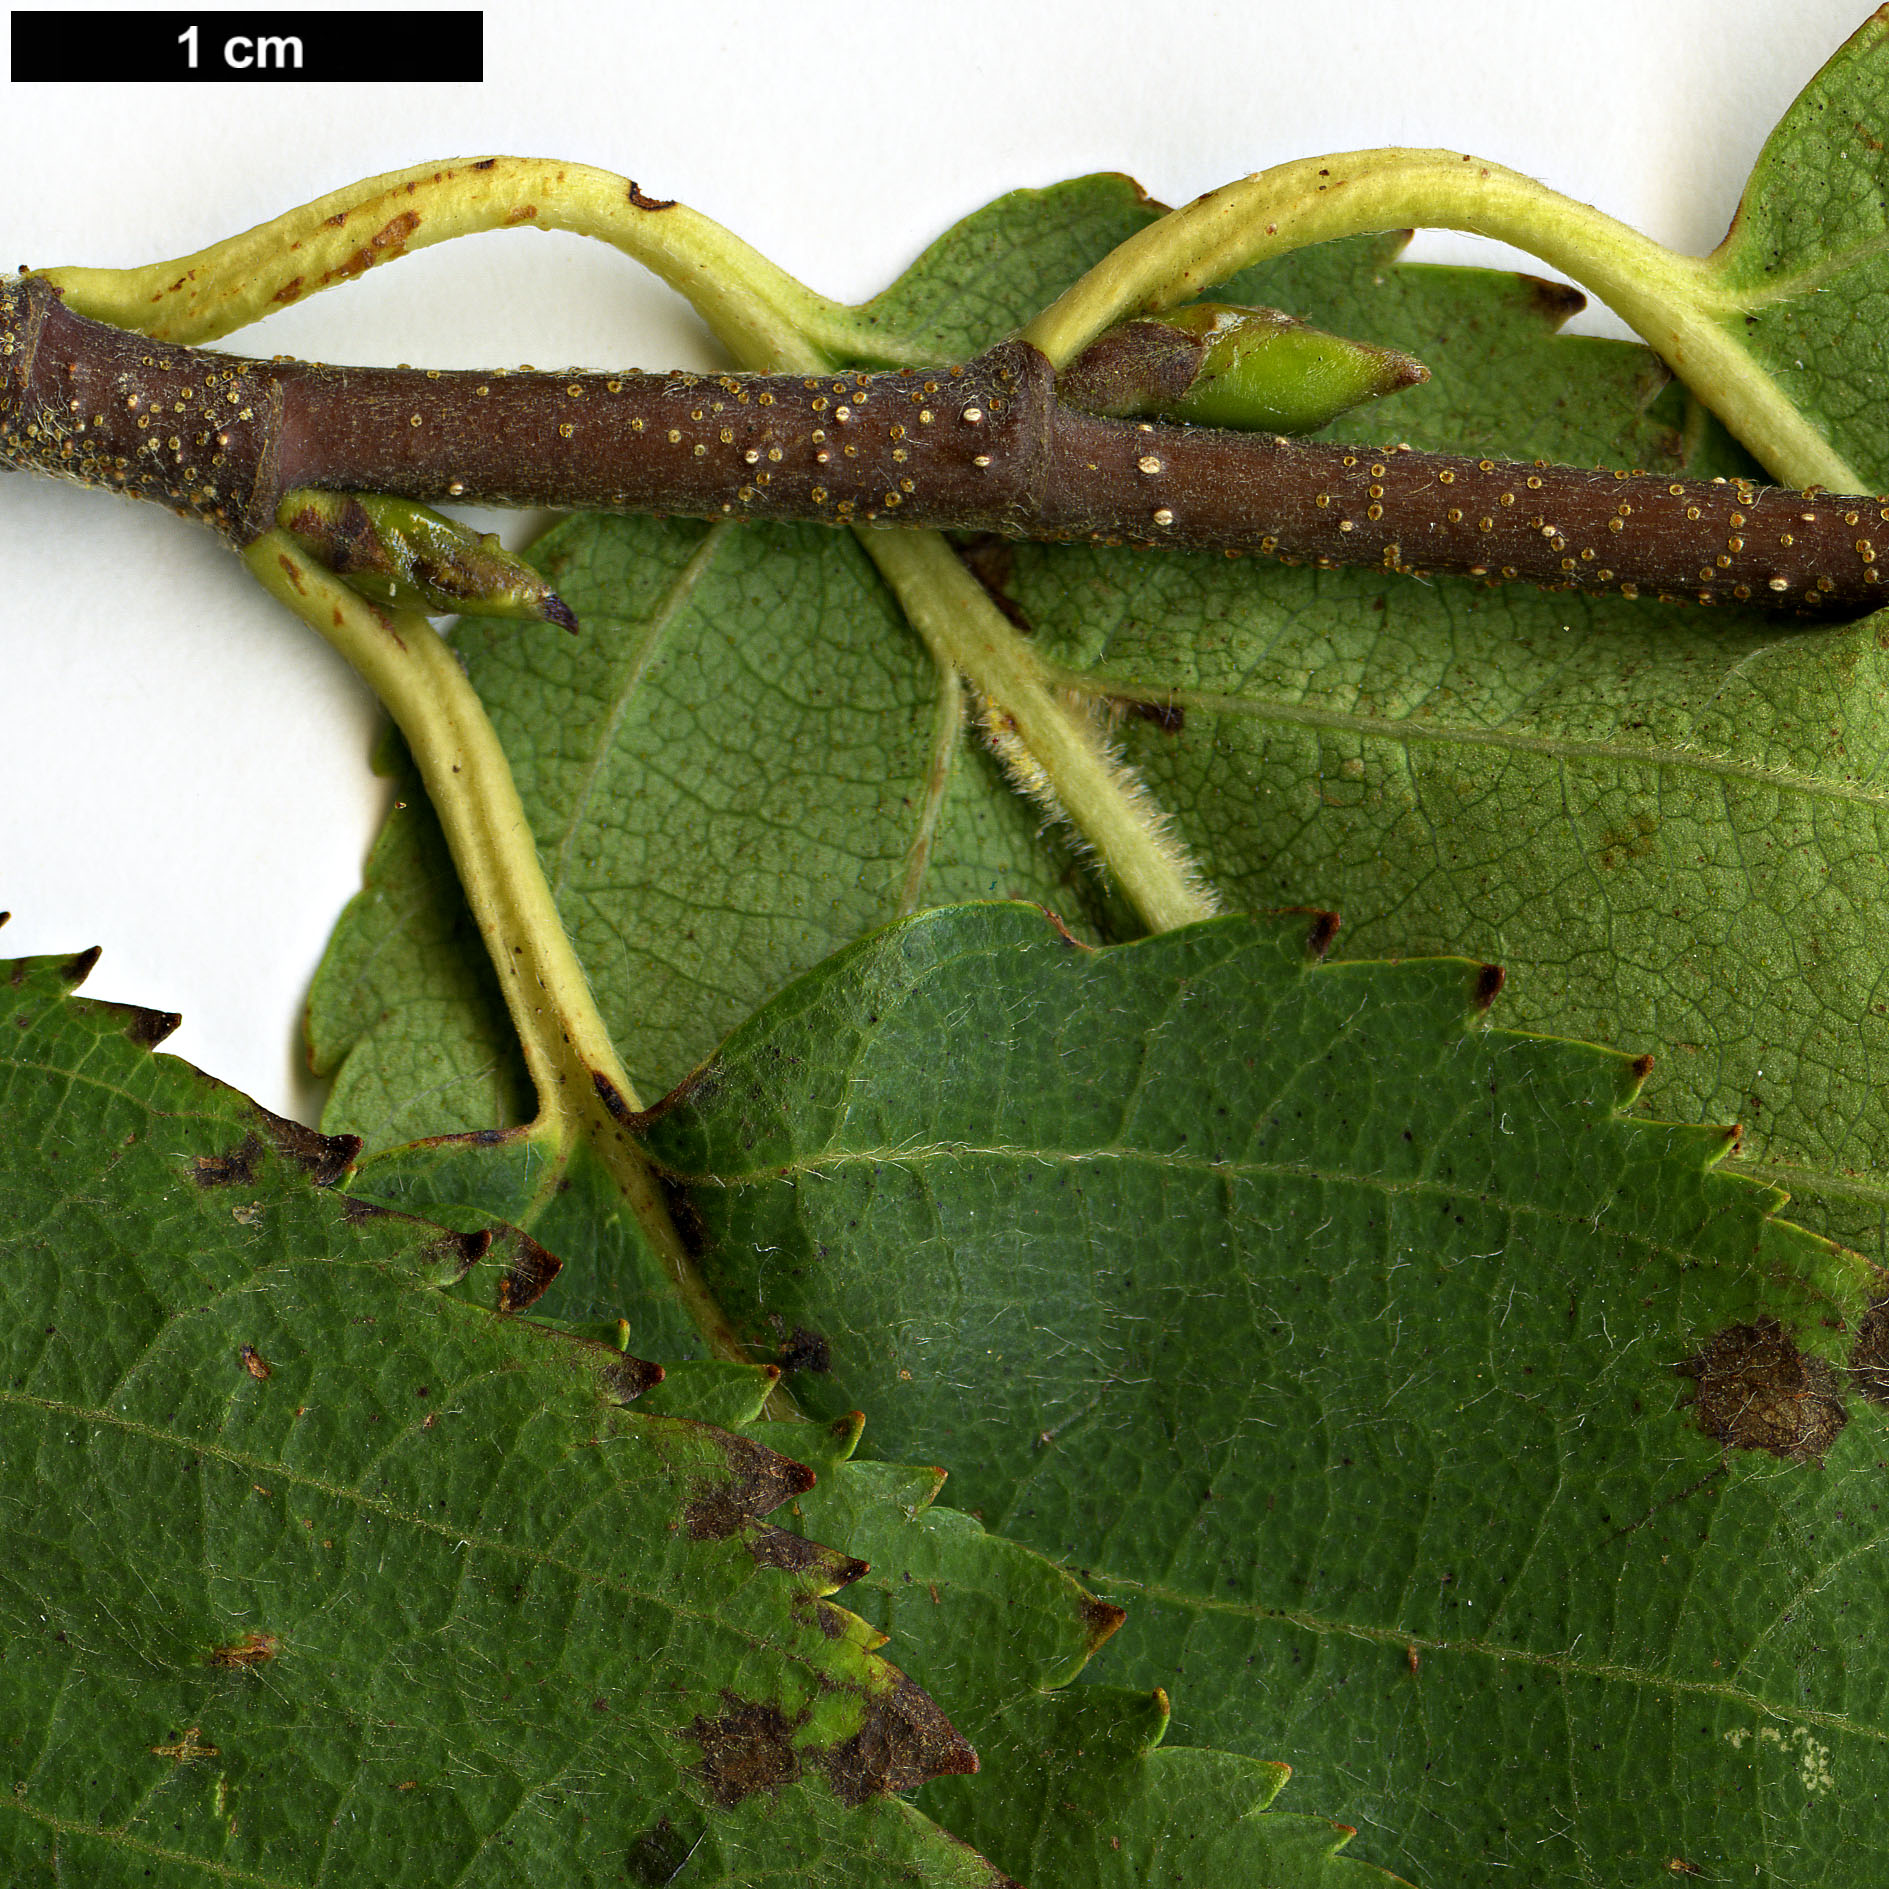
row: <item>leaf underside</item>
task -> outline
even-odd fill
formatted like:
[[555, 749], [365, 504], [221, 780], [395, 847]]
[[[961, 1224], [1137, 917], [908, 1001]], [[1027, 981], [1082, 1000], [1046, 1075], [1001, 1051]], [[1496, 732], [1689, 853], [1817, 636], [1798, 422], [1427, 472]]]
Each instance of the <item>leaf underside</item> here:
[[997, 1883], [997, 1871], [888, 1792], [972, 1759], [931, 1701], [871, 1651], [880, 1635], [826, 1599], [857, 1566], [761, 1519], [809, 1481], [789, 1460], [717, 1427], [623, 1408], [652, 1373], [620, 1352], [491, 1311], [502, 1249], [355, 1203], [332, 1187], [352, 1149], [276, 1119], [148, 1046], [174, 1020], [68, 996], [86, 960], [20, 962], [0, 984], [0, 1286], [6, 1310], [0, 1383], [0, 1503], [9, 1520], [0, 1570], [1, 1875], [9, 1883], [487, 1884], [664, 1882], [686, 1856], [698, 1880], [757, 1881], [782, 1868], [819, 1883]]
[[1295, 1803], [1360, 1825], [1359, 1852], [1423, 1884], [1653, 1882], [1678, 1859], [1717, 1879], [1864, 1885], [1888, 1839], [1889, 1670], [1877, 1630], [1889, 1592], [1881, 1480], [1889, 1433], [1877, 1403], [1875, 1269], [1772, 1216], [1776, 1193], [1716, 1170], [1726, 1131], [1622, 1120], [1642, 1070], [1610, 1051], [1486, 1029], [1478, 1015], [1493, 983], [1465, 962], [1311, 965], [1302, 920], [1219, 922], [1100, 953], [1069, 946], [1033, 911], [987, 908], [934, 913], [853, 949], [767, 1006], [650, 1124], [649, 1145], [689, 1204], [710, 1286], [759, 1353], [800, 1334], [794, 1393], [816, 1415], [868, 1410], [874, 1447], [950, 1463], [955, 1500], [1128, 1610], [1097, 1677], [1171, 1694], [1177, 1742], [1290, 1760]]

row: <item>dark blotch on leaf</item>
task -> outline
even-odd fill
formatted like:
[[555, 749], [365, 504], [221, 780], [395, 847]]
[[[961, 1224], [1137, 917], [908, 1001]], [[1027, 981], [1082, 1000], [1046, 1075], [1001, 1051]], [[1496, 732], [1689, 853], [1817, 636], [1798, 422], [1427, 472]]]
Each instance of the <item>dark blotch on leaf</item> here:
[[1856, 1392], [1870, 1402], [1889, 1404], [1889, 1297], [1872, 1303], [1861, 1321], [1850, 1359], [1851, 1382]]
[[836, 1794], [846, 1805], [855, 1806], [873, 1797], [910, 1790], [937, 1776], [974, 1773], [979, 1768], [976, 1754], [928, 1695], [904, 1675], [897, 1675], [893, 1691], [867, 1700], [865, 1723], [858, 1734], [820, 1755], [821, 1761]]
[[692, 1260], [702, 1258], [709, 1245], [709, 1237], [705, 1221], [690, 1196], [686, 1184], [678, 1178], [658, 1173], [657, 1180], [672, 1222], [685, 1250]]
[[717, 1803], [730, 1809], [757, 1791], [776, 1793], [799, 1779], [800, 1759], [792, 1744], [793, 1733], [805, 1715], [790, 1722], [776, 1705], [744, 1700], [726, 1690], [722, 1695], [727, 1709], [712, 1719], [698, 1715], [684, 1734], [696, 1740], [703, 1754], [697, 1771]]
[[1126, 1610], [1091, 1595], [1085, 1595], [1082, 1610], [1088, 1638], [1088, 1651], [1092, 1654], [1118, 1630], [1127, 1618]]
[[1131, 718], [1149, 721], [1166, 734], [1179, 734], [1185, 730], [1185, 708], [1182, 704], [1134, 698], [1115, 697], [1110, 700]]
[[521, 1230], [511, 1229], [504, 1235], [509, 1265], [499, 1284], [500, 1311], [513, 1312], [527, 1308], [541, 1298], [562, 1269], [563, 1261]]
[[830, 1373], [832, 1366], [831, 1346], [823, 1334], [805, 1327], [796, 1327], [780, 1349], [779, 1362], [782, 1371], [806, 1371], [823, 1374]]
[[1310, 920], [1305, 946], [1307, 957], [1315, 962], [1323, 959], [1341, 928], [1342, 920], [1338, 913], [1317, 908], [1293, 907], [1285, 910], [1304, 913]]
[[442, 1266], [451, 1265], [458, 1277], [463, 1277], [489, 1250], [493, 1237], [490, 1231], [482, 1229], [469, 1232], [449, 1232], [428, 1243], [425, 1252], [428, 1262]]
[[816, 1572], [834, 1589], [851, 1584], [870, 1571], [870, 1564], [852, 1558], [773, 1525], [763, 1524], [754, 1527], [745, 1542], [756, 1564], [793, 1573]]
[[58, 967], [58, 975], [69, 989], [76, 988], [84, 983], [101, 956], [102, 947], [95, 946], [75, 955]]
[[662, 1365], [627, 1355], [608, 1363], [601, 1376], [605, 1391], [620, 1403], [629, 1403], [664, 1379], [665, 1374]]
[[1034, 636], [1033, 625], [1020, 605], [1009, 593], [1014, 571], [1014, 551], [1010, 541], [992, 534], [980, 534], [959, 547], [959, 556], [1001, 614], [1024, 636]]
[[137, 1046], [148, 1049], [157, 1047], [180, 1027], [183, 1018], [180, 1013], [161, 1012], [137, 1006], [122, 1006], [126, 1022], [126, 1035]]
[[700, 1483], [683, 1519], [692, 1540], [723, 1539], [771, 1512], [783, 1502], [814, 1487], [814, 1471], [754, 1442], [728, 1433], [712, 1432], [726, 1457], [730, 1480]]
[[1758, 1449], [1799, 1462], [1820, 1461], [1848, 1419], [1836, 1370], [1822, 1358], [1804, 1354], [1779, 1322], [1768, 1318], [1752, 1323], [1733, 1325], [1716, 1334], [1699, 1354], [1674, 1368], [1697, 1383], [1694, 1415], [1702, 1432], [1728, 1447]]
[[362, 1146], [361, 1138], [351, 1135], [329, 1136], [256, 1106], [255, 1110], [262, 1132], [279, 1154], [301, 1166], [315, 1186], [331, 1186], [349, 1171]]
[[193, 1164], [193, 1177], [199, 1186], [206, 1188], [252, 1184], [257, 1176], [265, 1150], [261, 1139], [252, 1133], [236, 1148], [226, 1153], [196, 1157]]
[[1558, 329], [1587, 306], [1587, 297], [1583, 292], [1569, 285], [1536, 277], [1530, 274], [1518, 273], [1517, 280], [1528, 290], [1533, 311], [1553, 327]]
[[1472, 1003], [1476, 1012], [1484, 1012], [1493, 1005], [1503, 986], [1506, 974], [1502, 965], [1486, 964], [1479, 967], [1476, 974]]

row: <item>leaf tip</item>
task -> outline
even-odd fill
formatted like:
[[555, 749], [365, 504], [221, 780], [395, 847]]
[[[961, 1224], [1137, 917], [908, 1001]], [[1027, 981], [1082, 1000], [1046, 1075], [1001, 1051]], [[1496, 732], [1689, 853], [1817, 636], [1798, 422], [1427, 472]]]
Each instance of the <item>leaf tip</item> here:
[[1125, 1609], [1085, 1593], [1082, 1604], [1082, 1613], [1087, 1639], [1087, 1652], [1091, 1656], [1118, 1631], [1128, 1617]]
[[95, 946], [76, 954], [59, 965], [56, 974], [68, 989], [76, 989], [86, 981], [102, 954], [102, 947]]
[[664, 1380], [665, 1372], [660, 1364], [625, 1354], [609, 1361], [599, 1374], [603, 1388], [618, 1404], [627, 1404]]
[[126, 1034], [135, 1045], [148, 1050], [155, 1049], [179, 1028], [183, 1020], [181, 1013], [163, 1012], [130, 1005], [124, 1007]]

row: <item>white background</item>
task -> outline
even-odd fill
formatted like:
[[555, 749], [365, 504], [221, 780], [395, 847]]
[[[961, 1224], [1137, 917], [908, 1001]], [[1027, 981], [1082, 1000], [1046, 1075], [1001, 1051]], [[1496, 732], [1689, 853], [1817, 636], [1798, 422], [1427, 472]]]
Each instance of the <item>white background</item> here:
[[[1270, 162], [1376, 144], [1442, 145], [1505, 162], [1695, 253], [1719, 241], [1761, 141], [1794, 95], [1867, 12], [1862, 0], [1316, 0], [917, 5], [741, 0], [684, 8], [498, 0], [487, 7], [484, 85], [9, 86], [1, 124], [0, 265], [136, 265], [189, 252], [358, 178], [436, 158], [499, 152], [566, 157], [624, 172], [723, 221], [815, 288], [852, 300], [875, 292], [951, 221], [1005, 189], [1100, 169], [1122, 169], [1173, 204]], [[185, 1013], [170, 1047], [279, 1110], [308, 1115], [320, 1101], [301, 1064], [298, 1010], [330, 924], [354, 889], [385, 795], [366, 767], [376, 711], [337, 657], [264, 597], [210, 536], [158, 510], [15, 476], [0, 486], [0, 907], [12, 907], [7, 955], [105, 947], [88, 992]], [[240, 333], [228, 345], [256, 353], [430, 365], [657, 366], [715, 360], [683, 304], [612, 251], [563, 236], [514, 231], [432, 249]], [[1503, 260], [1494, 244], [1437, 234], [1413, 252], [1436, 260]], [[1624, 332], [1599, 310], [1575, 326]]]

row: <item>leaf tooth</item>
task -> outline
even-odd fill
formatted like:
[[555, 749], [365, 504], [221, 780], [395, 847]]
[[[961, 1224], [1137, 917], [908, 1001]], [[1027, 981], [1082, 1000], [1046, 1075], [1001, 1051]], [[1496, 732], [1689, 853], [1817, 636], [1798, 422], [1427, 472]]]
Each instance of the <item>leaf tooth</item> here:
[[811, 1469], [745, 1438], [699, 1425], [721, 1450], [729, 1473], [728, 1479], [700, 1477], [683, 1521], [692, 1540], [722, 1539], [758, 1521], [787, 1499], [813, 1488], [816, 1478]]
[[866, 1720], [857, 1734], [818, 1756], [837, 1797], [850, 1808], [878, 1796], [911, 1790], [937, 1776], [973, 1774], [980, 1768], [976, 1753], [932, 1699], [904, 1674], [887, 1668], [890, 1690], [866, 1700]]
[[86, 981], [102, 954], [102, 947], [96, 945], [74, 955], [57, 966], [56, 974], [68, 989], [76, 989]]
[[1087, 1654], [1091, 1656], [1118, 1631], [1128, 1617], [1126, 1610], [1085, 1591], [1080, 1605], [1088, 1635]]

